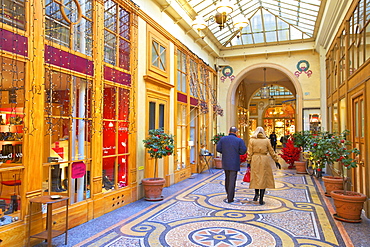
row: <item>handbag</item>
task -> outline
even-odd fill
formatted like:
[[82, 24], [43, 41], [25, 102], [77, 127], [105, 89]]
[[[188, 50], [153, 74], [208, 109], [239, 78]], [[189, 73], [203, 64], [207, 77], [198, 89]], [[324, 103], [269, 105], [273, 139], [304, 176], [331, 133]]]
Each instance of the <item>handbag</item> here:
[[247, 167], [246, 172], [243, 178], [243, 182], [250, 182], [250, 168], [248, 168]]

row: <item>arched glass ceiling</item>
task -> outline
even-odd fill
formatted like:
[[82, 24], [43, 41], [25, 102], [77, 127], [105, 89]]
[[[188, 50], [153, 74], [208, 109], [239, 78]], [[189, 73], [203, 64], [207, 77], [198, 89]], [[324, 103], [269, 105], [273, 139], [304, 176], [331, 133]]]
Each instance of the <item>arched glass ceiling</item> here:
[[[316, 32], [316, 28], [318, 28], [320, 20], [320, 8], [325, 0], [229, 0], [233, 7], [233, 11], [229, 16], [229, 20], [223, 29], [219, 28], [218, 24], [214, 22], [214, 16], [216, 12], [216, 5], [220, 0], [187, 0], [188, 4], [192, 7], [195, 12], [206, 20], [209, 29], [203, 33], [211, 32], [221, 45], [228, 47], [240, 45], [254, 45], [270, 43], [277, 43], [286, 41], [301, 40], [315, 38]], [[248, 19], [250, 24], [241, 30], [234, 28], [232, 20], [241, 15]]]

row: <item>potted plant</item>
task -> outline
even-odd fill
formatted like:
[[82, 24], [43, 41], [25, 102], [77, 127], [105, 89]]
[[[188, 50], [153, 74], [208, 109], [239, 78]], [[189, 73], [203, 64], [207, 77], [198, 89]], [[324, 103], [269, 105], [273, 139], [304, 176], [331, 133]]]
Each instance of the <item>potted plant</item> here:
[[364, 194], [357, 192], [347, 190], [347, 186], [350, 180], [347, 176], [347, 171], [353, 168], [357, 168], [358, 158], [360, 151], [356, 148], [350, 148], [352, 143], [347, 140], [348, 130], [346, 130], [339, 135], [333, 135], [332, 139], [336, 140], [335, 144], [331, 150], [333, 158], [338, 162], [340, 169], [338, 173], [341, 175], [343, 184], [343, 190], [333, 190], [329, 193], [333, 199], [335, 207], [337, 212], [333, 215], [335, 219], [347, 222], [351, 222], [356, 223], [361, 222], [361, 213], [363, 208], [363, 204], [367, 198]]
[[163, 129], [151, 129], [147, 138], [143, 140], [144, 145], [150, 157], [154, 159], [154, 178], [143, 178], [142, 182], [144, 186], [144, 196], [146, 200], [151, 201], [156, 201], [164, 199], [162, 195], [163, 186], [165, 182], [165, 178], [158, 178], [158, 159], [168, 156], [173, 154], [174, 150], [174, 136], [170, 134], [165, 133]]
[[[286, 143], [285, 147], [283, 147], [281, 151], [282, 153], [279, 154], [285, 162], [289, 165], [288, 168], [291, 169], [293, 168], [293, 164], [297, 161], [299, 160], [301, 151], [300, 152], [300, 148], [294, 146], [293, 140], [289, 138]], [[296, 169], [297, 169], [297, 173], [305, 173], [305, 167], [303, 164], [303, 171], [300, 165], [298, 165]]]
[[333, 134], [328, 132], [329, 131], [321, 131], [314, 135], [310, 136], [310, 137], [307, 142], [307, 148], [309, 152], [310, 159], [314, 161], [316, 170], [321, 174], [322, 173], [322, 169], [328, 166], [329, 166], [335, 162], [335, 158], [333, 154], [333, 145], [334, 147], [336, 141], [333, 137]]
[[293, 142], [295, 147], [301, 148], [300, 149], [301, 151], [305, 151], [309, 146], [311, 138], [312, 140], [313, 134], [309, 131], [298, 131], [300, 132], [295, 132], [292, 136]]
[[[218, 169], [221, 169], [222, 167], [222, 161], [221, 157], [220, 157], [216, 155], [213, 160], [214, 160], [214, 167]], [[226, 135], [223, 133], [218, 133], [216, 134], [215, 134], [211, 140], [215, 146], [216, 144], [217, 146], [218, 141], [224, 136]]]

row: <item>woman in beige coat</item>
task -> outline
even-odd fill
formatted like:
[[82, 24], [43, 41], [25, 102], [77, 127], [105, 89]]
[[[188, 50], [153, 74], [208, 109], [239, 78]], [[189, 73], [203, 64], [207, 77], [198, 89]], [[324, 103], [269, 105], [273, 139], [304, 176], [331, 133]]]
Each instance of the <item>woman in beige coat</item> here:
[[278, 157], [274, 151], [272, 147], [269, 139], [268, 139], [264, 130], [262, 127], [257, 127], [250, 140], [249, 141], [247, 152], [248, 152], [248, 156], [247, 160], [251, 167], [251, 175], [250, 188], [255, 188], [255, 195], [253, 201], [257, 201], [259, 197], [259, 204], [263, 205], [264, 203], [263, 199], [265, 192], [265, 188], [275, 188], [275, 184], [272, 169], [272, 165], [274, 165], [274, 160], [277, 167], [280, 168], [280, 164], [278, 162]]

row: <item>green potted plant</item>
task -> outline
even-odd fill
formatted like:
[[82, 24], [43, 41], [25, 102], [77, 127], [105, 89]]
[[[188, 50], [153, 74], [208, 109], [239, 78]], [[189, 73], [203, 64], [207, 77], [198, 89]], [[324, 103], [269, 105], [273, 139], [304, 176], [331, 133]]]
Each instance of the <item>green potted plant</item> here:
[[311, 136], [307, 143], [307, 148], [309, 151], [310, 159], [311, 159], [315, 162], [316, 168], [320, 173], [327, 165], [331, 165], [335, 162], [335, 158], [333, 154], [333, 145], [334, 147], [336, 141], [333, 137], [333, 134], [326, 131], [323, 131]]
[[310, 140], [311, 140], [313, 136], [311, 132], [309, 131], [298, 131], [300, 132], [295, 132], [292, 136], [292, 141], [293, 139], [294, 146], [300, 148], [301, 152], [305, 151], [309, 146]]
[[144, 196], [146, 200], [151, 201], [156, 201], [164, 199], [162, 195], [163, 186], [165, 182], [165, 178], [158, 178], [158, 159], [168, 156], [173, 154], [174, 150], [174, 136], [170, 134], [165, 133], [163, 129], [151, 129], [147, 138], [143, 140], [144, 146], [146, 150], [150, 157], [154, 159], [154, 178], [143, 178], [142, 182], [144, 186]]
[[349, 170], [357, 167], [358, 159], [360, 152], [357, 148], [351, 148], [352, 144], [347, 138], [350, 131], [346, 130], [340, 134], [334, 135], [331, 137], [334, 141], [335, 144], [330, 151], [332, 156], [336, 161], [339, 165], [339, 169], [338, 173], [342, 178], [343, 190], [333, 190], [329, 193], [333, 199], [335, 207], [337, 212], [333, 215], [335, 219], [347, 222], [351, 222], [356, 223], [361, 222], [361, 213], [363, 208], [363, 204], [367, 198], [364, 194], [357, 192], [347, 190], [347, 186], [350, 180], [347, 176]]
[[[222, 161], [221, 157], [220, 157], [216, 155], [213, 160], [214, 160], [214, 167], [217, 169], [221, 169], [222, 167]], [[216, 134], [215, 134], [211, 140], [215, 146], [216, 146], [219, 140], [224, 136], [226, 135], [223, 133], [218, 133]]]

